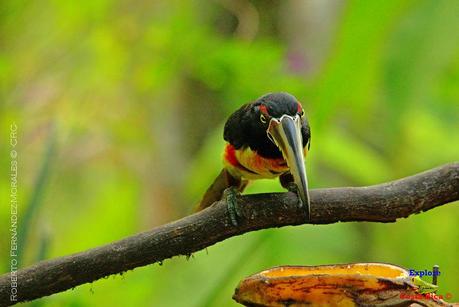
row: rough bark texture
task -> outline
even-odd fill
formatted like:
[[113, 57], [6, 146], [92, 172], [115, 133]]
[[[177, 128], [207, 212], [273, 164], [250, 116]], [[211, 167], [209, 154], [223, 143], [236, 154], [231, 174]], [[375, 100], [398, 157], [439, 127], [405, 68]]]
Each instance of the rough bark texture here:
[[[397, 218], [406, 217], [414, 213], [419, 213], [447, 203], [459, 200], [459, 163], [452, 163], [409, 177], [383, 184], [368, 187], [319, 189], [311, 190], [311, 220], [306, 222], [303, 211], [297, 207], [297, 196], [291, 192], [238, 196], [238, 202], [241, 214], [237, 228], [232, 225], [224, 199], [205, 210], [151, 230], [109, 244], [71, 255], [40, 262], [32, 266], [17, 271], [18, 285], [18, 301], [27, 301], [63, 291], [104, 277], [180, 255], [187, 255], [231, 237], [255, 230], [290, 225], [309, 224], [329, 224], [339, 222], [359, 221], [382, 222], [394, 222]], [[11, 274], [5, 274], [0, 277], [0, 306], [8, 305], [17, 302], [10, 302], [11, 282]]]

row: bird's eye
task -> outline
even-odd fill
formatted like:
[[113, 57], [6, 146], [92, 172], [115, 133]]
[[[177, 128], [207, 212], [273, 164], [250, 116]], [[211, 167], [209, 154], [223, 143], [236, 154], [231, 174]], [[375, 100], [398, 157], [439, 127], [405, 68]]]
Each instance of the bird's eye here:
[[299, 112], [300, 117], [303, 117], [304, 115], [304, 110], [301, 110], [300, 114]]
[[260, 116], [260, 120], [262, 123], [266, 123], [267, 122], [266, 118], [262, 113]]

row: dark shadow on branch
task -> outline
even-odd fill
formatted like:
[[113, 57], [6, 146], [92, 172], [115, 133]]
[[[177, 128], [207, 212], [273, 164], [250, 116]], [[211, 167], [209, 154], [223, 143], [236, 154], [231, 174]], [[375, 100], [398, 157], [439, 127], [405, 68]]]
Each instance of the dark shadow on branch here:
[[[238, 201], [242, 216], [238, 227], [232, 226], [224, 200], [220, 201], [205, 210], [176, 221], [116, 242], [64, 257], [40, 262], [32, 266], [17, 271], [17, 302], [31, 300], [69, 289], [82, 284], [94, 281], [103, 277], [167, 259], [179, 255], [187, 255], [231, 237], [255, 230], [290, 225], [309, 224], [327, 224], [352, 221], [393, 222], [399, 218], [422, 212], [447, 203], [459, 200], [459, 163], [452, 163], [409, 177], [387, 183], [368, 187], [319, 189], [311, 190], [311, 221], [306, 221], [303, 212], [297, 205], [297, 196], [292, 193], [276, 193], [239, 196]], [[11, 288], [11, 274], [0, 275], [0, 306], [8, 305], [16, 302], [10, 302]]]

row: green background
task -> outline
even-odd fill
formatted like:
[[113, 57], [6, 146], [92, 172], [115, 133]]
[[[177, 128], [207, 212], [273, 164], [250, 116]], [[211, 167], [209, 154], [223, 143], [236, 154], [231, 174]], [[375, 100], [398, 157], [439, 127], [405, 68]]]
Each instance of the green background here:
[[[226, 117], [242, 104], [274, 90], [292, 92], [302, 103], [312, 126], [312, 144], [307, 163], [311, 188], [369, 185], [405, 177], [459, 158], [459, 0], [318, 1], [222, 1], [36, 1], [8, 0], [0, 5], [0, 71], [1, 103], [0, 112], [1, 154], [0, 272], [9, 272], [9, 130], [13, 121], [19, 128], [19, 243], [23, 248], [21, 266], [95, 247], [186, 216], [221, 168], [222, 132]], [[179, 257], [95, 282], [31, 303], [38, 306], [236, 306], [231, 297], [239, 279], [263, 269], [284, 264], [311, 265], [371, 261], [386, 262], [423, 271], [439, 263], [441, 273], [439, 294], [451, 293], [454, 301], [459, 301], [459, 234], [457, 205], [448, 205], [392, 223], [339, 223], [332, 225], [286, 227], [255, 232], [229, 239], [187, 258]], [[282, 190], [277, 180], [254, 182], [247, 193]]]

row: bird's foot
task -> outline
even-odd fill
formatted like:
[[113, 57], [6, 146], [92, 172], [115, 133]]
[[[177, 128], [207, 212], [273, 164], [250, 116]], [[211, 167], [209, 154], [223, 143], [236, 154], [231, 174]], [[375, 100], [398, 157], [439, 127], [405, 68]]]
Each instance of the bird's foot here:
[[236, 187], [232, 186], [224, 190], [223, 196], [226, 201], [229, 217], [230, 215], [231, 222], [234, 226], [238, 226], [238, 217], [242, 216], [237, 203], [237, 197], [239, 193]]
[[293, 182], [291, 182], [287, 184], [287, 189], [288, 191], [296, 194], [298, 199], [298, 206], [299, 208], [303, 208], [304, 205], [302, 200], [298, 191], [299, 190], [297, 185]]
[[286, 187], [289, 192], [292, 192], [296, 194], [297, 195], [298, 203], [298, 207], [304, 210], [305, 211], [306, 219], [308, 222], [310, 218], [310, 207], [308, 203], [306, 204], [305, 205], [299, 193], [299, 191], [298, 186], [293, 182], [289, 182]]

